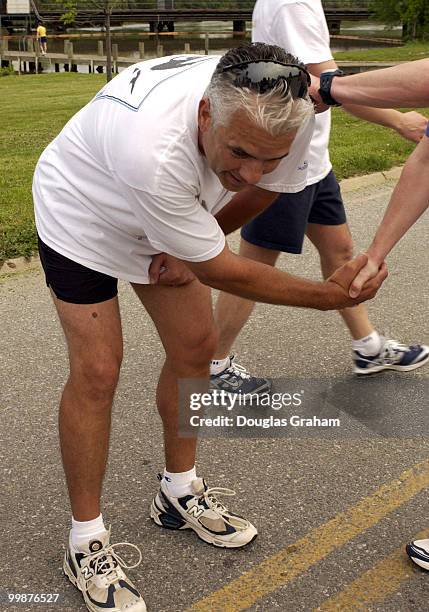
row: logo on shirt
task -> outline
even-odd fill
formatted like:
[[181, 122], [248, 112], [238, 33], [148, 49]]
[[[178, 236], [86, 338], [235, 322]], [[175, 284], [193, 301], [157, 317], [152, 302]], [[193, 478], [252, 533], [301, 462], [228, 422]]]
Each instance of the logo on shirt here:
[[132, 95], [136, 82], [141, 74], [141, 70], [139, 68], [135, 68], [133, 72], [134, 76], [133, 77], [130, 81], [131, 88], [131, 92], [130, 92]]
[[192, 56], [182, 57], [173, 58], [168, 61], [151, 67], [151, 70], [169, 70], [178, 68], [203, 61], [204, 59]]
[[300, 166], [298, 166], [298, 170], [303, 171], [307, 169], [308, 167], [308, 161], [305, 160], [303, 164]]

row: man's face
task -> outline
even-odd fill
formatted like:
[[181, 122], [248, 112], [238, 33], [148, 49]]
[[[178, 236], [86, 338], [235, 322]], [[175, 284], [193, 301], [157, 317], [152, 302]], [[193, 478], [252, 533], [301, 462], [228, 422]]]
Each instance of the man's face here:
[[233, 114], [228, 124], [213, 129], [208, 99], [204, 98], [200, 103], [198, 120], [199, 126], [199, 145], [205, 155], [210, 167], [217, 175], [224, 188], [230, 191], [238, 192], [250, 185], [255, 185], [260, 181], [263, 175], [272, 172], [288, 154], [296, 134], [296, 130], [281, 136], [273, 136], [254, 124], [244, 111], [238, 111]]

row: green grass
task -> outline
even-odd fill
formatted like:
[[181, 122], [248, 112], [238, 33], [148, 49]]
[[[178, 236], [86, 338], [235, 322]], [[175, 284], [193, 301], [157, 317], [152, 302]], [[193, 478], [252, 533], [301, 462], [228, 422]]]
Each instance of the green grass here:
[[0, 94], [3, 118], [0, 135], [0, 260], [30, 254], [36, 250], [36, 236], [33, 213], [31, 190], [32, 175], [38, 158], [43, 150], [62, 128], [69, 118], [99, 90], [105, 81], [103, 75], [89, 75], [69, 73], [4, 77], [0, 81]]
[[[394, 131], [359, 119], [352, 116], [340, 109], [333, 109], [333, 118], [330, 145], [330, 155], [335, 172], [339, 180], [353, 176], [363, 175], [374, 172], [387, 170], [395, 166], [403, 164], [414, 148], [414, 144], [402, 138]], [[429, 117], [429, 109], [416, 109], [426, 116]]]
[[402, 46], [385, 48], [385, 47], [363, 50], [353, 50], [337, 52], [333, 55], [337, 61], [410, 61], [429, 57], [429, 42], [411, 42]]
[[[0, 139], [0, 260], [30, 254], [36, 250], [36, 238], [31, 195], [31, 184], [34, 167], [40, 154], [48, 143], [56, 136], [68, 119], [100, 89], [105, 81], [104, 75], [89, 75], [69, 73], [39, 75], [11, 76], [0, 79], [0, 98], [2, 102], [2, 121]], [[393, 132], [355, 119], [338, 109], [333, 110], [333, 127], [330, 152], [339, 179], [386, 169], [401, 163], [406, 159], [414, 145], [403, 140]]]

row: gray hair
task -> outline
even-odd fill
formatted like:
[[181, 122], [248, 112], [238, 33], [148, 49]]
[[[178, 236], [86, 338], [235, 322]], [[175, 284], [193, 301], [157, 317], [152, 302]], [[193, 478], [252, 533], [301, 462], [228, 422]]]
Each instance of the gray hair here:
[[258, 93], [246, 87], [240, 87], [235, 84], [236, 75], [231, 71], [223, 72], [224, 66], [261, 59], [278, 61], [287, 64], [293, 64], [304, 67], [303, 63], [280, 47], [260, 43], [253, 43], [230, 50], [221, 59], [204, 94], [210, 100], [210, 110], [214, 127], [227, 125], [233, 114], [239, 111], [244, 111], [255, 125], [261, 128], [273, 136], [284, 135], [299, 128], [303, 123], [307, 122], [314, 113], [313, 105], [309, 97], [294, 99], [289, 92], [285, 93], [284, 81], [281, 81], [268, 91], [264, 93]]

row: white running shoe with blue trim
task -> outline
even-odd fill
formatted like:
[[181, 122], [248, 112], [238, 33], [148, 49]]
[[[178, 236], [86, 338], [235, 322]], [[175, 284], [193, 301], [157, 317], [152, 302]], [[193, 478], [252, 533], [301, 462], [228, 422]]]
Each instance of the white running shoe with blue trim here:
[[165, 528], [175, 530], [181, 530], [192, 529], [200, 539], [217, 547], [236, 548], [242, 547], [253, 541], [257, 535], [257, 530], [249, 521], [227, 509], [224, 504], [219, 501], [218, 496], [232, 496], [236, 493], [230, 489], [218, 487], [210, 489], [202, 478], [195, 479], [192, 483], [193, 494], [177, 498], [170, 495], [164, 479], [159, 475], [161, 482], [160, 490], [151, 504], [150, 515], [156, 524]]
[[236, 394], [245, 397], [250, 397], [262, 394], [270, 393], [272, 384], [271, 380], [267, 378], [252, 376], [245, 367], [235, 362], [235, 355], [229, 356], [229, 363], [227, 367], [219, 373], [210, 376], [210, 391], [223, 391], [229, 394], [235, 395]]
[[394, 340], [381, 337], [382, 343], [382, 347], [379, 353], [374, 356], [363, 355], [357, 351], [353, 351], [354, 369], [354, 373], [358, 375], [367, 375], [386, 370], [391, 370], [407, 372], [419, 368], [429, 361], [429, 347], [424, 345], [404, 345]]
[[[65, 555], [63, 567], [64, 573], [69, 579], [82, 593], [87, 609], [91, 612], [147, 612], [145, 602], [134, 585], [127, 577], [122, 568], [131, 569], [140, 564], [142, 556], [138, 547], [129, 543], [123, 543], [109, 544], [110, 530], [102, 537], [98, 537], [88, 542], [83, 551], [77, 551], [73, 550], [70, 539]], [[116, 549], [122, 546], [131, 547], [138, 551], [139, 558], [136, 564], [129, 565], [119, 556]]]

